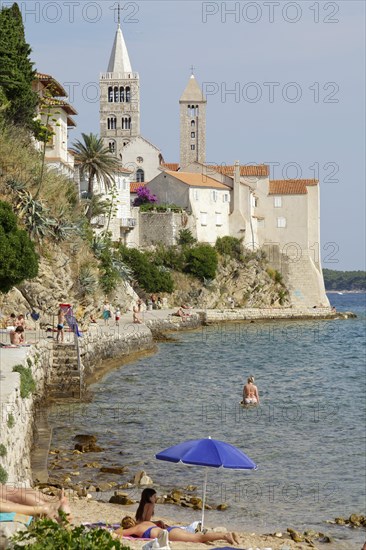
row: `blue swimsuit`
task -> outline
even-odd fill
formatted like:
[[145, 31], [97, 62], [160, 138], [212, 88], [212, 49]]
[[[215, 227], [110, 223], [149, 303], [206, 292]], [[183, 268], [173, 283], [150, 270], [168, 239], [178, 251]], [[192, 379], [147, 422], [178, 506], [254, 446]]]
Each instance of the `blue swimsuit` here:
[[[155, 525], [150, 527], [142, 534], [141, 538], [152, 538], [151, 533], [152, 529], [157, 528], [157, 526]], [[165, 529], [169, 532], [173, 529], [177, 528], [181, 528], [177, 526], [170, 526], [172, 527], [168, 527]]]

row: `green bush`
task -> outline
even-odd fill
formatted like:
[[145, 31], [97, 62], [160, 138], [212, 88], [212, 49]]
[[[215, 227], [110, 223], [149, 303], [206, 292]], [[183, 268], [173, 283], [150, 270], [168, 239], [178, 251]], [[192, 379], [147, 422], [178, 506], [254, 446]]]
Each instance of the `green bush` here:
[[37, 276], [38, 272], [38, 257], [35, 251], [34, 245], [24, 230], [17, 228], [17, 219], [8, 203], [0, 202], [0, 292], [7, 293], [14, 286], [19, 284], [26, 279], [31, 279]]
[[193, 275], [203, 281], [207, 279], [214, 279], [215, 277], [218, 264], [218, 259], [216, 250], [209, 245], [203, 244], [199, 244], [194, 247], [186, 250], [186, 266], [185, 271]]
[[242, 262], [243, 258], [243, 247], [242, 240], [234, 237], [228, 236], [218, 237], [216, 241], [215, 248], [219, 254], [223, 255], [227, 255]]
[[11, 429], [13, 428], [15, 424], [15, 420], [13, 414], [9, 412], [7, 420], [7, 425], [9, 429]]
[[2, 457], [6, 456], [7, 452], [7, 450], [4, 444], [0, 444], [0, 457]]
[[183, 246], [188, 245], [192, 245], [196, 243], [197, 239], [193, 236], [191, 231], [188, 229], [183, 229], [179, 231], [179, 236], [177, 240], [178, 244]]
[[92, 529], [88, 530], [85, 526], [69, 527], [66, 529], [64, 523], [58, 523], [49, 519], [43, 519], [31, 523], [27, 530], [18, 533], [12, 537], [12, 548], [15, 550], [23, 550], [25, 546], [30, 550], [108, 550], [130, 550], [129, 546], [126, 546], [117, 539], [113, 539], [110, 533], [105, 529]]
[[17, 365], [12, 368], [13, 372], [18, 372], [20, 375], [20, 394], [22, 398], [27, 398], [30, 394], [34, 392], [36, 388], [36, 385], [32, 375], [31, 369], [25, 367], [21, 365]]
[[282, 274], [278, 271], [270, 267], [266, 269], [267, 274], [269, 275], [274, 282], [281, 284], [283, 283], [283, 278]]
[[185, 253], [178, 247], [174, 246], [170, 246], [158, 245], [153, 253], [150, 253], [151, 260], [155, 265], [159, 266], [163, 266], [171, 269], [176, 271], [183, 272], [186, 264], [185, 257]]
[[0, 484], [6, 484], [6, 483], [8, 479], [8, 474], [4, 468], [0, 465]]
[[183, 211], [184, 210], [180, 207], [174, 204], [160, 204], [158, 205], [154, 203], [145, 203], [141, 205], [140, 206], [140, 212], [146, 212], [153, 211], [161, 213], [164, 212], [170, 211], [175, 213], [179, 213]]
[[153, 264], [148, 254], [142, 252], [136, 249], [131, 249], [121, 245], [119, 249], [120, 259], [130, 267], [136, 280], [141, 287], [148, 293], [159, 292], [164, 292], [171, 293], [175, 287], [170, 273], [164, 270], [160, 267]]

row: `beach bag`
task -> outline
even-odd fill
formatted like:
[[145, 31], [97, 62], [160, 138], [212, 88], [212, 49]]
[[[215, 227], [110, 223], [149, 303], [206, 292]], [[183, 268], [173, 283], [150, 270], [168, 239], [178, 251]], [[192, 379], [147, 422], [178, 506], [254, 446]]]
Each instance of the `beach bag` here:
[[160, 533], [159, 537], [145, 544], [142, 548], [142, 550], [171, 550], [171, 547], [169, 543], [168, 536], [168, 530], [164, 530]]

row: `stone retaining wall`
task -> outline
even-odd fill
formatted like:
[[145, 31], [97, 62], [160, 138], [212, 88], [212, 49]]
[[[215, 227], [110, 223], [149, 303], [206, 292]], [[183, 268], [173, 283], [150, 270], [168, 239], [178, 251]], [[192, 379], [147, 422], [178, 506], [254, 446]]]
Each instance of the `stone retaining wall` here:
[[30, 368], [36, 384], [36, 391], [25, 398], [20, 397], [20, 374], [14, 372], [7, 374], [7, 382], [10, 382], [12, 390], [6, 394], [2, 393], [0, 424], [1, 432], [0, 442], [5, 446], [6, 455], [0, 458], [0, 463], [8, 475], [8, 484], [20, 483], [27, 487], [31, 482], [32, 478], [30, 459], [30, 454], [33, 442], [35, 423], [36, 406], [40, 403], [44, 396], [46, 379], [49, 365], [52, 358], [52, 343], [44, 339], [30, 348], [22, 365]]
[[[11, 390], [2, 395], [0, 422], [0, 443], [4, 445], [6, 452], [5, 456], [0, 457], [0, 464], [8, 475], [8, 483], [27, 486], [31, 485], [32, 481], [31, 462], [31, 450], [36, 436], [37, 424], [37, 408], [47, 396], [45, 386], [52, 361], [53, 347], [53, 341], [42, 340], [35, 345], [30, 347], [22, 366], [30, 367], [36, 384], [36, 391], [27, 398], [22, 398], [20, 394], [20, 374], [12, 372], [5, 374]], [[116, 333], [106, 334], [96, 330], [91, 330], [79, 340], [81, 353], [87, 374], [93, 373], [104, 360], [127, 355], [134, 352], [152, 349], [154, 345], [151, 331], [145, 326], [140, 326], [129, 325], [126, 330]]]
[[104, 332], [97, 326], [89, 326], [89, 333], [85, 333], [79, 341], [81, 360], [84, 366], [86, 376], [89, 376], [96, 371], [103, 361], [120, 357], [126, 356], [133, 353], [152, 349], [154, 345], [152, 333], [148, 327], [144, 325], [131, 324], [118, 327], [111, 327], [109, 333]]

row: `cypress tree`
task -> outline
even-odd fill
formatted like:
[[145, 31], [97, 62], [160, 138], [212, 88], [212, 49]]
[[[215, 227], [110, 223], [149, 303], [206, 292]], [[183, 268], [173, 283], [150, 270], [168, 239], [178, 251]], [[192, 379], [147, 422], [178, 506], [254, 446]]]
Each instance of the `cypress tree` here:
[[35, 71], [30, 59], [31, 47], [26, 43], [22, 16], [18, 6], [15, 2], [10, 8], [1, 8], [0, 14], [0, 111], [8, 122], [31, 129], [34, 125], [34, 119], [38, 102], [38, 96], [32, 89], [32, 83], [35, 77]]

